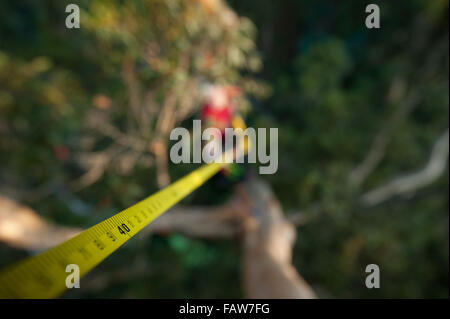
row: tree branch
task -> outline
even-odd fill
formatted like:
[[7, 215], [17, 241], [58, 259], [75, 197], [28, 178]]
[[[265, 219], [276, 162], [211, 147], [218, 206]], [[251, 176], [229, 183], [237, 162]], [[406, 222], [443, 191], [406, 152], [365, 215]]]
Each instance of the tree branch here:
[[418, 105], [420, 100], [418, 95], [411, 93], [405, 101], [399, 105], [399, 106], [388, 120], [387, 125], [383, 127], [374, 139], [369, 151], [363, 161], [354, 169], [350, 173], [349, 177], [350, 183], [357, 186], [361, 185], [364, 181], [375, 169], [385, 156], [385, 152], [390, 140], [390, 136], [394, 128]]
[[447, 129], [437, 140], [434, 145], [428, 162], [422, 170], [394, 179], [386, 184], [364, 194], [361, 199], [362, 203], [367, 206], [373, 206], [379, 204], [396, 196], [408, 194], [413, 192], [432, 183], [444, 173], [447, 165], [449, 149], [449, 130]]
[[243, 241], [243, 276], [244, 290], [248, 298], [316, 298], [314, 291], [300, 275], [292, 264], [292, 249], [295, 241], [296, 233], [293, 224], [284, 217], [281, 208], [270, 187], [257, 177], [253, 176], [245, 183], [243, 192], [246, 192], [250, 214], [244, 221], [245, 229]]
[[59, 226], [51, 224], [46, 221], [31, 209], [25, 206], [21, 205], [10, 199], [0, 195], [0, 240], [13, 247], [30, 251], [38, 251], [50, 248], [78, 234], [81, 230], [77, 228]]

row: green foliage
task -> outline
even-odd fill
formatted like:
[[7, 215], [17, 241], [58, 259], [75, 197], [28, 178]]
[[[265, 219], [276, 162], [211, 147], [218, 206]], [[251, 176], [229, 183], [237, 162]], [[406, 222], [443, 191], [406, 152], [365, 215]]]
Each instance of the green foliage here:
[[[302, 274], [324, 297], [448, 297], [448, 171], [436, 182], [408, 198], [401, 198], [370, 208], [360, 206], [359, 199], [361, 194], [398, 176], [422, 169], [427, 162], [434, 142], [448, 126], [449, 109], [448, 92], [448, 2], [404, 1], [381, 3], [381, 30], [369, 30], [364, 27], [364, 2], [352, 1], [339, 4], [333, 1], [287, 1], [275, 4], [269, 1], [231, 1], [237, 11], [249, 16], [264, 34], [260, 34], [259, 43], [266, 61], [262, 77], [273, 84], [273, 96], [252, 113], [252, 125], [263, 127], [279, 127], [280, 166], [277, 174], [268, 177], [286, 211], [301, 209], [312, 220], [299, 229], [297, 246], [294, 254], [295, 262]], [[400, 119], [389, 132], [389, 139], [383, 159], [362, 184], [356, 187], [349, 184], [349, 173], [366, 157], [376, 135], [388, 126], [393, 114], [413, 96], [417, 102], [410, 113]], [[381, 290], [369, 290], [364, 287], [365, 265], [377, 263], [381, 269]], [[277, 41], [278, 34], [288, 37], [290, 41]], [[276, 40], [276, 48], [268, 45]]]
[[[367, 30], [364, 25], [364, 1], [229, 0], [234, 12], [224, 4], [213, 14], [208, 14], [198, 1], [166, 0], [105, 1], [97, 0], [78, 1], [81, 8], [81, 30], [69, 30], [64, 27], [66, 1], [41, 0], [3, 1], [0, 8], [0, 193], [15, 196], [45, 217], [60, 224], [88, 227], [157, 190], [152, 142], [164, 135], [157, 125], [170, 98], [174, 95], [173, 125], [184, 125], [198, 111], [200, 84], [203, 80], [241, 85], [248, 95], [241, 103], [241, 110], [248, 113], [249, 127], [279, 127], [279, 168], [277, 174], [267, 177], [286, 211], [303, 210], [310, 221], [298, 230], [298, 239], [294, 253], [294, 263], [309, 283], [324, 297], [448, 297], [448, 172], [436, 182], [406, 198], [398, 198], [371, 208], [360, 206], [360, 195], [402, 174], [417, 170], [425, 165], [435, 140], [448, 126], [449, 109], [448, 82], [448, 0], [385, 1], [381, 3], [381, 30]], [[98, 267], [86, 280], [93, 282], [103, 275], [112, 282], [88, 292], [71, 292], [65, 297], [241, 297], [239, 251], [234, 242], [209, 242], [169, 234], [130, 242]], [[356, 186], [349, 183], [349, 174], [366, 156], [377, 133], [385, 127], [401, 105], [411, 98], [418, 104], [392, 127], [383, 159], [362, 184]], [[97, 181], [82, 189], [72, 183], [85, 173], [94, 158], [85, 156], [108, 151], [113, 145], [118, 150]], [[185, 200], [185, 204], [214, 205], [227, 199], [233, 190], [216, 189], [212, 182]], [[124, 135], [143, 141], [145, 146], [137, 151], [129, 145], [116, 146], [117, 137], [98, 133], [98, 123], [107, 123]], [[381, 266], [381, 290], [369, 290], [364, 287], [365, 265], [375, 263]], [[133, 74], [148, 122], [144, 126], [132, 113], [133, 80], [126, 79], [125, 70]], [[128, 280], [121, 280], [120, 267], [142, 265], [145, 271]], [[192, 170], [192, 166], [169, 165], [170, 176], [175, 179]], [[25, 255], [2, 248], [2, 266]], [[259, 71], [257, 79], [249, 75]]]

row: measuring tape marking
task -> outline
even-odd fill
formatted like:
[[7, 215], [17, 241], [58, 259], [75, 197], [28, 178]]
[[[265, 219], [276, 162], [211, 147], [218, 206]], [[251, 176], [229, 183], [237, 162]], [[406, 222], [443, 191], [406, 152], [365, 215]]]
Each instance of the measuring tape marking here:
[[[53, 298], [59, 296], [66, 288], [66, 266], [70, 264], [77, 264], [80, 269], [80, 278], [106, 258], [146, 226], [193, 191], [199, 187], [226, 165], [225, 161], [226, 153], [224, 153], [220, 163], [210, 163], [197, 169], [160, 191], [150, 196], [130, 207], [95, 225], [63, 243], [40, 254], [30, 257], [7, 268], [0, 273], [0, 298]], [[235, 116], [232, 121], [233, 127], [237, 128], [246, 129], [245, 123], [240, 116]], [[238, 147], [243, 147], [245, 154], [251, 146], [249, 139], [245, 138]], [[142, 219], [137, 216], [142, 214]], [[134, 218], [135, 222], [130, 221]]]
[[189, 194], [220, 170], [225, 164], [221, 163], [211, 163], [199, 168], [162, 190], [152, 195], [132, 206], [82, 232], [71, 239], [55, 247], [40, 254], [28, 258], [5, 269], [0, 275], [0, 298], [53, 298], [61, 294], [66, 288], [66, 279], [69, 274], [65, 272], [68, 264], [78, 264], [80, 271], [80, 278], [110, 255], [148, 224]]

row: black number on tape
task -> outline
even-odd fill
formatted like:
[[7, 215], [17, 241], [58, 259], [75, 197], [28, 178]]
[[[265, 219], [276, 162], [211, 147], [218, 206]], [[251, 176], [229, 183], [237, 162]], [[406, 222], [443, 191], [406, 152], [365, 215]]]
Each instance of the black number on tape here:
[[129, 227], [125, 224], [124, 223], [120, 226], [122, 226], [122, 229], [119, 225], [118, 228], [118, 229], [120, 233], [125, 235], [126, 233], [130, 231]]

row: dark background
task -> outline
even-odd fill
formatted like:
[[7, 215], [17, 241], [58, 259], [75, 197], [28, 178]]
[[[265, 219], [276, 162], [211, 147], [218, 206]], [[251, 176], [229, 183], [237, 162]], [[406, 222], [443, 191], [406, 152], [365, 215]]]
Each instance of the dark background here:
[[[86, 228], [132, 204], [158, 189], [152, 151], [145, 149], [137, 160], [126, 158], [134, 152], [124, 150], [106, 166], [100, 177], [89, 185], [73, 184], [88, 168], [80, 155], [101, 151], [114, 144], [113, 137], [105, 137], [86, 125], [91, 120], [100, 118], [131, 137], [134, 133], [128, 122], [132, 91], [124, 76], [124, 60], [134, 61], [138, 82], [151, 91], [155, 120], [168, 97], [176, 93], [180, 101], [192, 101], [193, 107], [180, 122], [186, 126], [199, 108], [198, 102], [183, 85], [195, 77], [240, 84], [249, 93], [241, 106], [250, 127], [279, 127], [279, 168], [276, 174], [263, 177], [270, 183], [287, 214], [301, 211], [308, 221], [299, 227], [293, 264], [322, 298], [448, 298], [449, 241], [448, 234], [448, 167], [429, 183], [370, 205], [362, 201], [364, 194], [397, 178], [421, 171], [431, 157], [434, 143], [448, 128], [448, 74], [448, 1], [377, 1], [381, 10], [381, 29], [366, 29], [364, 22], [366, 1], [272, 1], [260, 0], [228, 1], [228, 5], [240, 16], [248, 17], [237, 30], [227, 29], [198, 10], [189, 11], [184, 1], [77, 1], [81, 8], [81, 29], [68, 30], [64, 26], [66, 1], [3, 1], [0, 5], [0, 193], [31, 207], [47, 220], [62, 225]], [[132, 239], [84, 279], [93, 282], [100, 274], [107, 282], [101, 289], [91, 288], [69, 293], [66, 297], [211, 298], [238, 298], [243, 296], [240, 278], [240, 253], [238, 240], [206, 241], [174, 234]], [[232, 190], [217, 192], [206, 185], [184, 201], [184, 205], [201, 204], [213, 205], [226, 201]], [[349, 177], [369, 154], [380, 134], [379, 158], [373, 170], [356, 184]], [[364, 285], [366, 264], [377, 263], [381, 270], [381, 288], [369, 290]], [[0, 265], [4, 266], [30, 254], [1, 243]], [[145, 275], [119, 277], [116, 269], [134, 263], [145, 263]], [[151, 64], [145, 58], [147, 43], [161, 44], [160, 59]], [[178, 166], [170, 164], [169, 171], [172, 180], [193, 169], [191, 165]], [[202, 56], [203, 60], [188, 67], [179, 66], [179, 57], [191, 50], [190, 60]], [[221, 44], [241, 51], [234, 60], [223, 54]], [[219, 25], [220, 37], [193, 30], [198, 24], [201, 30], [212, 30]], [[152, 130], [143, 138], [150, 141], [156, 137], [157, 131]], [[153, 128], [158, 125], [152, 120], [148, 126]]]

